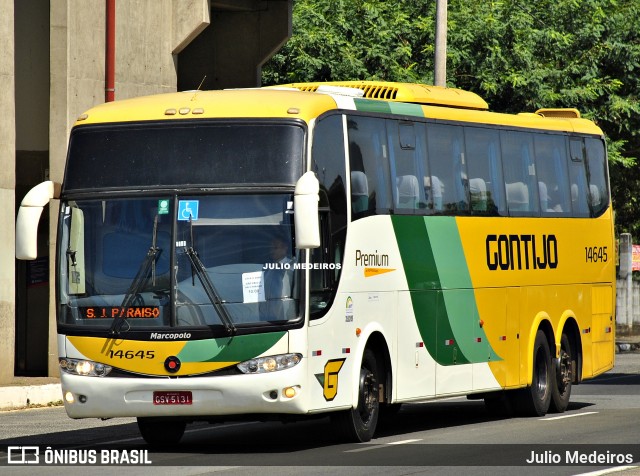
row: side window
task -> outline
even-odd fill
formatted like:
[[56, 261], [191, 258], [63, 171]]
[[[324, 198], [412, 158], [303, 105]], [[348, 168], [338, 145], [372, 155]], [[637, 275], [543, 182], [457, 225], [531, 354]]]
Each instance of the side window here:
[[432, 191], [434, 211], [453, 215], [469, 210], [468, 195], [468, 181], [466, 169], [463, 128], [455, 126], [427, 123], [428, 154], [431, 175], [429, 177], [430, 187]]
[[314, 130], [312, 149], [312, 164], [320, 183], [320, 215], [321, 247], [312, 250], [311, 259], [313, 263], [329, 264], [310, 271], [310, 306], [312, 318], [319, 318], [329, 309], [338, 285], [346, 240], [347, 208], [345, 159], [343, 125], [343, 115], [330, 115], [319, 120]]
[[347, 204], [345, 176], [345, 157], [343, 135], [343, 123], [341, 115], [331, 115], [320, 120], [314, 129], [312, 149], [312, 164], [320, 184], [321, 191], [326, 193], [332, 213], [346, 226], [346, 210]]
[[571, 199], [573, 212], [573, 216], [580, 217], [587, 217], [590, 215], [589, 206], [589, 199], [586, 175], [584, 145], [583, 139], [573, 137], [570, 141], [570, 156], [569, 167], [570, 189]]
[[420, 183], [424, 175], [421, 162], [417, 159], [416, 130], [420, 126], [411, 122], [403, 122], [392, 120], [387, 121], [388, 140], [390, 147], [390, 161], [392, 180], [392, 191], [394, 195], [394, 209], [396, 213], [418, 214], [423, 213], [426, 208], [426, 203], [424, 185]]
[[570, 189], [568, 185], [567, 156], [567, 144], [564, 136], [547, 134], [549, 135], [537, 135], [535, 139], [536, 167], [540, 205], [542, 216], [567, 216], [571, 214]]
[[380, 214], [389, 213], [392, 207], [391, 203], [392, 197], [389, 174], [389, 151], [385, 120], [366, 117], [350, 116], [348, 120], [349, 148], [351, 191], [351, 202], [352, 220], [374, 214]]
[[507, 216], [501, 159], [500, 140], [499, 133], [494, 130], [472, 127], [465, 127], [465, 133], [467, 156], [467, 164], [469, 176], [470, 210], [472, 214]]
[[533, 216], [539, 213], [538, 191], [534, 159], [534, 151], [532, 134], [512, 131], [502, 131], [500, 134], [501, 138], [502, 160], [505, 185], [505, 193], [508, 211], [510, 216]]
[[587, 163], [587, 174], [589, 189], [589, 200], [591, 208], [592, 216], [596, 217], [600, 215], [605, 211], [609, 204], [609, 192], [608, 185], [606, 156], [604, 144], [602, 140], [593, 138], [586, 138], [585, 140]]
[[442, 210], [442, 188], [437, 178], [435, 180], [430, 171], [428, 156], [427, 124], [423, 123], [414, 123], [414, 129], [416, 141], [416, 152], [417, 168], [416, 173], [421, 191], [421, 197], [424, 197], [424, 204], [420, 203], [420, 208], [424, 208], [420, 214], [433, 214], [435, 209], [435, 211]]

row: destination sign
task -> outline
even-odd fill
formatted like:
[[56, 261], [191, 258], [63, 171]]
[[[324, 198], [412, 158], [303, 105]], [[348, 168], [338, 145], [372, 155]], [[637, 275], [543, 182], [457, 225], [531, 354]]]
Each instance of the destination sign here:
[[110, 319], [120, 317], [130, 319], [154, 319], [160, 317], [160, 308], [157, 306], [130, 306], [124, 308], [120, 306], [98, 306], [94, 307], [79, 307], [80, 318], [85, 319]]

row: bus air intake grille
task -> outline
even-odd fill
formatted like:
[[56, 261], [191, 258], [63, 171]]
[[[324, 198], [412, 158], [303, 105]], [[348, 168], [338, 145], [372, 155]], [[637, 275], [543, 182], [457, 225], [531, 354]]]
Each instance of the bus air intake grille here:
[[[342, 87], [356, 89], [360, 89], [365, 92], [363, 97], [371, 99], [381, 99], [392, 100], [396, 99], [399, 88], [383, 85], [349, 82], [350, 83], [332, 82], [333, 83], [327, 83], [337, 87]], [[316, 92], [321, 84], [315, 83], [310, 84], [296, 84], [295, 87], [301, 91], [308, 92]]]

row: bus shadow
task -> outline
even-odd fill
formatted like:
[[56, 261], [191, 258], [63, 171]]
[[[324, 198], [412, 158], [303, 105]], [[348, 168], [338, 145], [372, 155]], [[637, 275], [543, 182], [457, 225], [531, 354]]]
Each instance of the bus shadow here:
[[109, 444], [115, 440], [130, 440], [139, 438], [139, 443], [143, 443], [136, 423], [126, 423], [126, 424], [87, 428], [88, 429], [60, 431], [49, 433], [35, 434], [18, 437], [0, 439], [0, 449], [9, 446], [40, 446], [44, 449], [48, 446], [59, 448], [81, 448], [86, 446], [97, 447], [105, 444]]
[[591, 380], [586, 381], [581, 383], [580, 385], [620, 385], [624, 386], [635, 385], [640, 385], [640, 374], [628, 374], [624, 373], [608, 372], [597, 377]]
[[[328, 417], [314, 420], [306, 420], [284, 424], [276, 422], [213, 425], [197, 427], [196, 431], [188, 434], [177, 448], [171, 448], [172, 452], [188, 453], [239, 454], [246, 453], [273, 454], [282, 454], [298, 452], [339, 445], [354, 445], [341, 438]], [[403, 404], [398, 412], [381, 418], [374, 439], [369, 443], [374, 444], [376, 439], [399, 436], [434, 430], [451, 429], [486, 423], [506, 421], [520, 417], [506, 418], [497, 417], [486, 411], [483, 400], [475, 401], [460, 399], [456, 401], [449, 401]], [[586, 402], [571, 402], [567, 411], [576, 411], [594, 405]]]
[[[276, 422], [234, 422], [210, 424], [206, 423], [189, 424], [181, 443], [167, 447], [155, 447], [147, 445], [141, 437], [135, 423], [35, 435], [0, 440], [0, 449], [4, 450], [8, 446], [40, 446], [43, 450], [47, 447], [60, 448], [125, 450], [138, 449], [148, 449], [151, 455], [175, 454], [232, 455], [258, 454], [263, 456], [312, 451], [324, 447], [348, 444], [338, 433], [328, 417], [286, 423]], [[448, 429], [510, 419], [493, 416], [484, 407], [484, 401], [455, 400], [447, 401], [404, 404], [397, 413], [381, 418], [372, 445], [377, 439], [433, 430]], [[574, 411], [593, 405], [589, 403], [571, 402], [567, 411]]]
[[[385, 418], [376, 436], [396, 436], [405, 433], [444, 429], [497, 421], [506, 421], [521, 418], [531, 418], [518, 416], [506, 417], [496, 416], [485, 409], [483, 400], [464, 402], [434, 402], [417, 404], [403, 405], [399, 413], [392, 418]], [[570, 402], [567, 411], [574, 411], [589, 407], [594, 404], [583, 402]]]

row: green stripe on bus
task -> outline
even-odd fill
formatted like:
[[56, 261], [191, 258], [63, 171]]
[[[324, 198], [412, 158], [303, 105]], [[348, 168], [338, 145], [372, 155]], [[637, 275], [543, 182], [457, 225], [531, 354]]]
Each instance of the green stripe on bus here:
[[379, 113], [384, 113], [388, 114], [392, 112], [390, 106], [388, 102], [376, 100], [363, 99], [355, 98], [354, 101], [357, 110], [359, 111]]
[[422, 117], [424, 117], [424, 112], [421, 106], [416, 104], [412, 104], [395, 102], [390, 102], [379, 100], [364, 99], [356, 98], [354, 102], [357, 110], [367, 112], [391, 114], [408, 115]]
[[450, 324], [445, 303], [443, 299], [439, 274], [430, 239], [423, 217], [391, 216], [392, 221], [409, 289], [415, 317], [424, 344], [432, 358], [441, 365], [448, 365], [470, 363], [462, 353], [457, 351], [457, 345], [444, 345], [446, 336], [448, 341], [453, 340], [453, 331]]
[[451, 217], [411, 217], [391, 216], [409, 288], [416, 321], [422, 338], [429, 353], [439, 365], [449, 365], [500, 360], [491, 347], [483, 329], [479, 325], [479, 316], [471, 281], [455, 219]]
[[255, 357], [265, 352], [279, 341], [286, 333], [284, 332], [269, 333], [237, 336], [193, 341], [188, 341], [177, 357], [186, 362], [241, 362]]
[[493, 350], [483, 329], [480, 325], [480, 318], [469, 270], [455, 217], [433, 217], [424, 219], [436, 263], [437, 270], [442, 287], [445, 307], [455, 338], [465, 356], [472, 362], [481, 362], [501, 360]]
[[395, 114], [416, 116], [419, 117], [424, 117], [424, 112], [422, 106], [416, 104], [400, 103], [389, 103], [390, 105], [391, 112]]
[[462, 244], [456, 222], [454, 217], [442, 216], [423, 218], [422, 219], [427, 230], [438, 274], [442, 289], [468, 289], [472, 288], [472, 284], [463, 250]]

